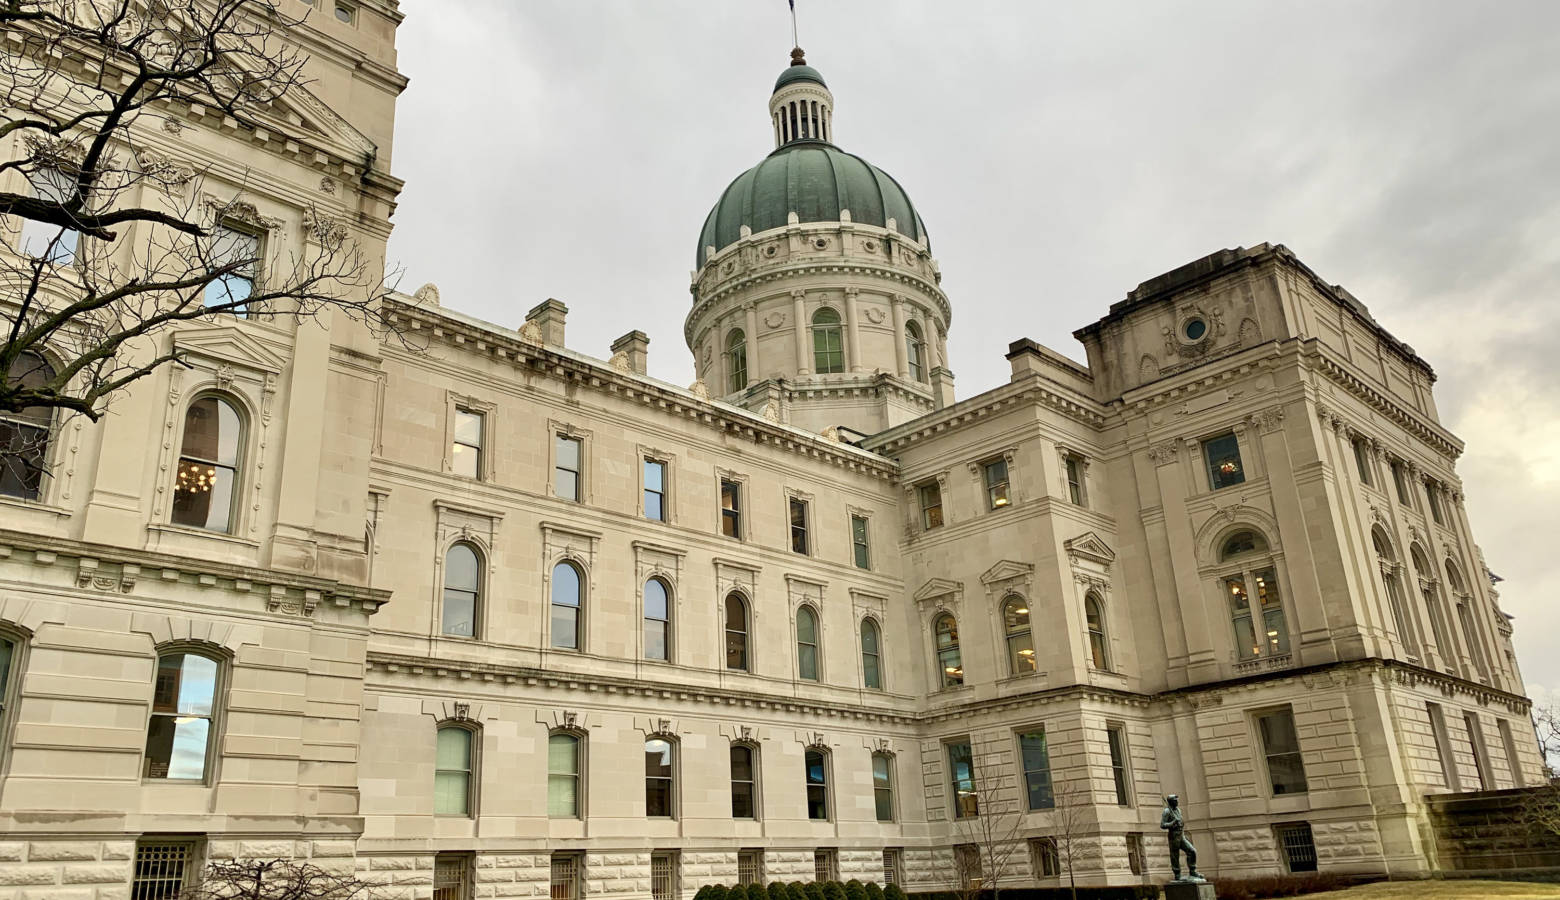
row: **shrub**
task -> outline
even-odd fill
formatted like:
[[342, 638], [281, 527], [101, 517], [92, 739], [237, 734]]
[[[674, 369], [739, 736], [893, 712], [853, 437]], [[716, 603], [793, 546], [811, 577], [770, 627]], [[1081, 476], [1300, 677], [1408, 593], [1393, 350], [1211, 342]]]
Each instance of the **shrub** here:
[[722, 885], [711, 885], [707, 900], [727, 900], [728, 892], [726, 887]]
[[852, 879], [844, 884], [844, 893], [846, 900], [867, 900], [866, 892], [863, 884], [858, 879]]
[[769, 883], [766, 890], [767, 900], [792, 900], [790, 893], [787, 887], [783, 882], [776, 881]]
[[1358, 879], [1331, 873], [1306, 873], [1289, 875], [1261, 876], [1239, 879], [1220, 879], [1217, 883], [1217, 889], [1221, 900], [1263, 900], [1267, 898], [1291, 897], [1312, 893], [1342, 889], [1356, 883]]
[[738, 884], [729, 886], [726, 900], [750, 900], [750, 889], [747, 885]]
[[885, 900], [908, 900], [906, 893], [896, 884], [890, 884], [883, 889]]
[[824, 900], [847, 900], [847, 896], [844, 887], [840, 882], [835, 881], [825, 882], [822, 888]]
[[864, 892], [868, 900], [885, 900], [885, 895], [883, 890], [876, 882], [867, 882], [864, 887]]
[[808, 900], [808, 896], [806, 892], [806, 885], [799, 881], [794, 881], [788, 884], [787, 889], [789, 896], [789, 900]]
[[828, 900], [825, 895], [821, 883], [815, 881], [804, 884], [804, 889], [807, 900]]
[[704, 885], [697, 890], [694, 896], [693, 900], [708, 900], [711, 888], [709, 885]]

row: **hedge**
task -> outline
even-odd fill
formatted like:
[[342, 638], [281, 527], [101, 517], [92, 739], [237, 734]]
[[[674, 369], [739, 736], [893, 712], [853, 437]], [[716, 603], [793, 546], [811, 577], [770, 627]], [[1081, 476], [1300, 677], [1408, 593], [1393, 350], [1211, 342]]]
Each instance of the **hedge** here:
[[[1111, 886], [1079, 885], [1076, 889], [1077, 900], [1157, 900], [1160, 896], [1160, 886], [1156, 884], [1139, 884], [1137, 885]], [[1072, 888], [1063, 887], [1026, 888], [1001, 888], [1000, 893], [1001, 900], [1070, 900], [1074, 896]], [[918, 892], [909, 894], [910, 900], [968, 900], [972, 895], [964, 892], [944, 891]], [[983, 890], [977, 895], [979, 900], [993, 900], [993, 891]], [[1223, 881], [1218, 886], [1221, 900], [1224, 900]]]
[[[847, 883], [833, 882], [793, 882], [788, 885], [773, 881], [767, 886], [734, 886], [710, 885], [699, 888], [693, 900], [880, 900], [949, 900], [993, 900], [991, 890], [980, 891], [978, 895], [949, 891], [918, 892], [908, 895], [897, 885], [880, 886], [853, 880]], [[1079, 886], [1076, 890], [1077, 900], [1157, 900], [1159, 893], [1158, 885], [1131, 885], [1127, 886]], [[1009, 888], [1001, 890], [1001, 900], [1072, 900], [1072, 889], [1065, 887]], [[1252, 900], [1263, 897], [1293, 896], [1297, 891], [1286, 893], [1246, 893], [1226, 895], [1225, 884], [1237, 884], [1220, 880], [1218, 884], [1221, 900], [1227, 896], [1232, 900]]]

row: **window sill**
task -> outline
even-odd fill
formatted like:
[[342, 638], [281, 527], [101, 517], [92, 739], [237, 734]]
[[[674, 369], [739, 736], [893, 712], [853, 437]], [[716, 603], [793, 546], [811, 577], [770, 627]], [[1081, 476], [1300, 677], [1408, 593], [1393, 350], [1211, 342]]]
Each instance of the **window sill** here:
[[17, 509], [52, 514], [63, 518], [71, 516], [72, 512], [67, 508], [51, 504], [41, 500], [28, 500], [23, 498], [6, 495], [0, 495], [0, 505]]
[[152, 523], [147, 526], [149, 531], [165, 534], [180, 535], [200, 538], [222, 543], [231, 544], [257, 550], [261, 545], [261, 541], [239, 537], [230, 533], [214, 531], [169, 523]]

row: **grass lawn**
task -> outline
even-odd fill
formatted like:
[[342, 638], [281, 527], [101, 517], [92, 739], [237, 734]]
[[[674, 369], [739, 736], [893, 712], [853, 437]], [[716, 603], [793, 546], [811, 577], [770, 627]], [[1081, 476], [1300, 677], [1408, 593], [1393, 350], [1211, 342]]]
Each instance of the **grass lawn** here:
[[1402, 881], [1373, 883], [1344, 890], [1303, 895], [1302, 900], [1482, 900], [1486, 898], [1499, 898], [1505, 900], [1560, 900], [1560, 884], [1547, 884], [1456, 879], [1452, 880]]

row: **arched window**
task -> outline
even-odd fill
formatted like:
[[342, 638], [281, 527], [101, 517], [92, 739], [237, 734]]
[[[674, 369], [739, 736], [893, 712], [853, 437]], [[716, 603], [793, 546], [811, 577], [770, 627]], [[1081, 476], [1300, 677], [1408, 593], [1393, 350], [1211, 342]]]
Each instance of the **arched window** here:
[[216, 659], [186, 650], [172, 650], [158, 655], [150, 719], [148, 726], [143, 774], [143, 778], [197, 781], [205, 780], [210, 769], [220, 665]]
[[1091, 593], [1086, 596], [1084, 604], [1091, 660], [1092, 665], [1096, 670], [1109, 671], [1105, 623], [1102, 604], [1097, 594]]
[[812, 329], [814, 352], [814, 371], [819, 374], [840, 373], [844, 371], [843, 335], [839, 313], [832, 308], [822, 307], [812, 316]]
[[934, 631], [936, 650], [936, 662], [940, 672], [941, 684], [945, 688], [964, 684], [964, 671], [962, 665], [957, 624], [953, 615], [944, 613], [934, 621]]
[[925, 348], [920, 327], [913, 321], [906, 321], [905, 326], [906, 357], [909, 373], [912, 379], [919, 382], [924, 382], [926, 377], [924, 358]]
[[13, 706], [11, 691], [16, 682], [16, 671], [21, 664], [22, 648], [22, 639], [17, 635], [6, 632], [0, 632], [0, 734], [6, 733], [7, 718]]
[[461, 725], [451, 723], [438, 726], [437, 733], [434, 809], [435, 815], [471, 816], [475, 745], [473, 731]]
[[581, 763], [581, 739], [573, 734], [558, 732], [550, 734], [548, 745], [548, 816], [555, 818], [578, 818], [580, 807]]
[[1468, 591], [1455, 562], [1448, 558], [1445, 563], [1449, 591], [1456, 600], [1456, 608], [1459, 624], [1463, 632], [1470, 660], [1480, 678], [1488, 679], [1489, 673], [1487, 661], [1483, 651], [1483, 643], [1472, 613], [1473, 596]]
[[801, 679], [819, 681], [818, 624], [816, 615], [809, 606], [798, 607], [796, 622], [796, 632], [798, 663], [798, 674]]
[[1036, 670], [1036, 661], [1030, 621], [1030, 612], [1027, 600], [1016, 596], [1010, 596], [1003, 603], [1002, 610], [1011, 674], [1016, 675], [1033, 674]]
[[572, 563], [565, 561], [556, 565], [552, 573], [551, 588], [551, 643], [554, 648], [576, 650], [581, 648], [581, 576], [579, 571]]
[[755, 754], [752, 747], [741, 744], [733, 744], [730, 748], [730, 769], [732, 814], [733, 818], [748, 819], [756, 818], [757, 807]]
[[1247, 553], [1256, 552], [1265, 552], [1269, 549], [1266, 539], [1261, 535], [1253, 531], [1243, 530], [1230, 535], [1224, 542], [1221, 553], [1221, 560], [1227, 561], [1234, 557]]
[[876, 820], [884, 823], [894, 821], [894, 787], [892, 757], [885, 753], [875, 753], [871, 756]]
[[881, 663], [881, 635], [876, 621], [869, 617], [862, 620], [860, 633], [864, 684], [867, 689], [881, 690], [883, 686]]
[[1411, 548], [1411, 556], [1416, 574], [1420, 581], [1422, 597], [1425, 605], [1437, 651], [1443, 660], [1455, 660], [1455, 649], [1449, 640], [1444, 605], [1439, 594], [1439, 587], [1434, 570], [1423, 552], [1417, 545]]
[[745, 389], [748, 382], [746, 342], [744, 333], [741, 329], [733, 329], [726, 338], [727, 392], [732, 393]]
[[218, 396], [209, 394], [196, 398], [187, 410], [177, 471], [172, 511], [172, 523], [180, 525], [227, 533], [234, 530], [238, 481], [238, 468], [243, 447], [243, 429], [240, 416], [233, 404]]
[[828, 775], [828, 754], [821, 749], [809, 747], [804, 754], [806, 795], [809, 820], [824, 821], [829, 820]]
[[645, 743], [646, 807], [646, 814], [650, 817], [675, 817], [674, 764], [674, 743], [662, 738], [650, 738]]
[[442, 634], [464, 637], [477, 637], [478, 618], [480, 603], [481, 566], [479, 552], [470, 543], [458, 542], [450, 547], [445, 558], [442, 622]]
[[669, 592], [664, 582], [657, 578], [651, 578], [644, 584], [644, 651], [646, 659], [659, 660], [669, 660], [671, 646]]
[[1220, 544], [1220, 560], [1227, 565], [1221, 579], [1224, 595], [1228, 599], [1234, 634], [1237, 661], [1288, 654], [1287, 626], [1274, 564], [1266, 555], [1271, 545], [1262, 534], [1248, 529], [1234, 532]]
[[[48, 463], [48, 446], [51, 435], [53, 415], [51, 408], [34, 406], [15, 412], [0, 413], [0, 494], [36, 501], [41, 495], [42, 480]], [[11, 365], [7, 377], [8, 383], [21, 390], [39, 389], [55, 377], [55, 371], [44, 358], [34, 352], [21, 352]]]
[[1407, 617], [1406, 598], [1403, 589], [1399, 567], [1389, 541], [1379, 529], [1372, 529], [1372, 541], [1387, 597], [1391, 615], [1398, 635], [1408, 653], [1417, 656], [1418, 652], [1417, 642]]
[[725, 599], [725, 626], [726, 668], [734, 670], [749, 671], [748, 644], [748, 621], [746, 604], [739, 594], [733, 592]]

